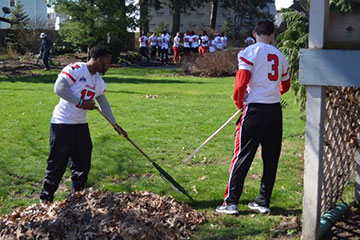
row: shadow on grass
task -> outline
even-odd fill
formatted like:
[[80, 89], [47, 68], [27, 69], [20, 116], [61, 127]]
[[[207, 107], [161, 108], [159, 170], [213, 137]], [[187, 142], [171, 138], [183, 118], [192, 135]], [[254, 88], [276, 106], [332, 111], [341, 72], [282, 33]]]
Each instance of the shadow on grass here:
[[[190, 206], [196, 209], [204, 209], [213, 208], [215, 212], [215, 208], [221, 204], [223, 200], [219, 199], [220, 200], [202, 200], [193, 202], [189, 202]], [[299, 215], [303, 212], [302, 211], [301, 209], [290, 209], [284, 208], [273, 207], [269, 208], [271, 209], [270, 215], [275, 216], [294, 216]], [[243, 210], [239, 209], [240, 213], [239, 215], [247, 215], [254, 214], [254, 211], [248, 210]], [[243, 200], [245, 201], [240, 201], [240, 203], [238, 204], [247, 205], [248, 201]]]
[[[124, 78], [108, 77], [104, 76], [104, 81], [107, 83], [114, 83], [141, 84], [204, 84], [204, 82], [194, 81], [170, 80], [172, 79], [150, 79], [143, 77], [145, 78]], [[0, 82], [16, 82], [37, 83], [54, 84], [58, 73], [54, 74], [38, 75], [29, 76], [23, 77], [25, 76], [7, 77], [0, 77]]]

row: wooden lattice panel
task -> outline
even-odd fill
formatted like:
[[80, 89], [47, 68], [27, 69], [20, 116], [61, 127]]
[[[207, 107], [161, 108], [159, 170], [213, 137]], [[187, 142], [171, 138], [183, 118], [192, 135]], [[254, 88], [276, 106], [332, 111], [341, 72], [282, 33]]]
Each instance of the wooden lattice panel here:
[[324, 138], [325, 136], [324, 153], [323, 180], [321, 198], [321, 213], [323, 214], [336, 204], [336, 203], [341, 197], [346, 185], [353, 173], [355, 164], [355, 153], [358, 147], [358, 143], [360, 120], [359, 102], [360, 92], [360, 88], [342, 87], [328, 87], [326, 90], [326, 96], [325, 103], [326, 107], [325, 111]]

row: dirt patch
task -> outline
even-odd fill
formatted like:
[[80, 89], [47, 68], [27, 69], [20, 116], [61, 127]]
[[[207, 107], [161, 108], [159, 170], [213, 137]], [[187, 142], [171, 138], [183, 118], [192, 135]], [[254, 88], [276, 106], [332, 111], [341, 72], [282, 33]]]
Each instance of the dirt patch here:
[[[0, 61], [0, 75], [11, 77], [12, 76], [31, 76], [35, 75], [30, 70], [36, 70], [43, 69], [44, 67], [41, 59], [36, 65], [36, 55], [31, 55], [33, 56], [28, 56], [24, 57], [20, 60], [21, 59], [12, 60]], [[71, 63], [82, 61], [83, 62], [87, 60], [87, 55], [82, 53], [77, 54], [69, 54], [58, 56], [52, 56], [50, 59], [50, 65], [52, 69], [61, 69], [67, 65]]]
[[276, 239], [280, 240], [285, 239], [296, 239], [296, 238], [300, 239], [301, 235], [301, 221], [300, 216], [290, 216], [288, 217], [284, 217], [283, 221], [281, 221], [281, 223], [275, 227], [273, 237], [272, 239]]
[[24, 208], [19, 208], [9, 215], [3, 215], [0, 219], [0, 238], [3, 239], [186, 239], [190, 237], [190, 231], [195, 229], [196, 225], [203, 223], [205, 220], [204, 214], [196, 212], [187, 205], [178, 203], [171, 197], [163, 197], [149, 192], [115, 193], [89, 190], [71, 194], [63, 201], [54, 203], [47, 205], [34, 205]]

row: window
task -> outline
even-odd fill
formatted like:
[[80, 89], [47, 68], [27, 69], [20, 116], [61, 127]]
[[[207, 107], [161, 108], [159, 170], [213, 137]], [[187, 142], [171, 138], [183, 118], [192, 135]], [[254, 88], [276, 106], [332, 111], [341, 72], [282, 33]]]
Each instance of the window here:
[[10, 0], [10, 7], [15, 7], [15, 0]]

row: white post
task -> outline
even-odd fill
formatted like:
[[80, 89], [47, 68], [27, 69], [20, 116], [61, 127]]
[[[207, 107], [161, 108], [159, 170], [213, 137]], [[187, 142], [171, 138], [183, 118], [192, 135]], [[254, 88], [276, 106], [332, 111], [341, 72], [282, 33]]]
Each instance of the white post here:
[[323, 87], [315, 86], [307, 86], [307, 93], [306, 116], [305, 146], [304, 167], [304, 186], [303, 209], [302, 239], [307, 240], [318, 239], [319, 237], [321, 206], [321, 193], [323, 174], [324, 135], [325, 102], [325, 92]]
[[[323, 86], [307, 86], [306, 120], [304, 169], [304, 186], [303, 209], [302, 239], [307, 240], [315, 240], [319, 239], [321, 210], [321, 194], [323, 175], [324, 133], [325, 105], [325, 91]], [[309, 49], [320, 48], [324, 47], [326, 40], [326, 31], [328, 23], [329, 7], [329, 0], [310, 0], [310, 11], [309, 44]], [[317, 79], [306, 79], [314, 83]]]
[[326, 31], [328, 25], [329, 11], [329, 0], [310, 0], [310, 15], [309, 38], [309, 48], [323, 48], [325, 43]]

